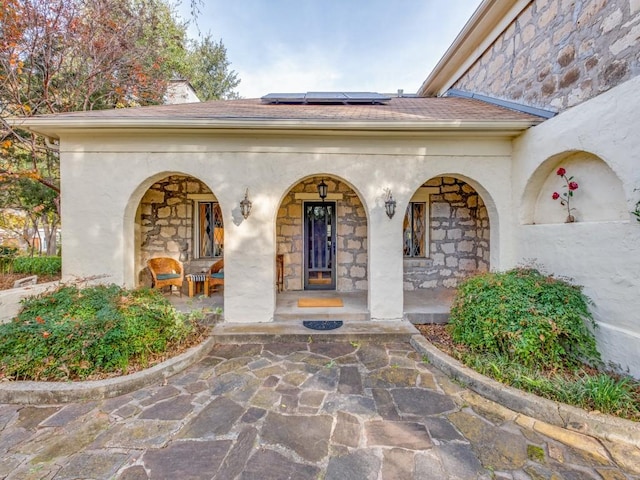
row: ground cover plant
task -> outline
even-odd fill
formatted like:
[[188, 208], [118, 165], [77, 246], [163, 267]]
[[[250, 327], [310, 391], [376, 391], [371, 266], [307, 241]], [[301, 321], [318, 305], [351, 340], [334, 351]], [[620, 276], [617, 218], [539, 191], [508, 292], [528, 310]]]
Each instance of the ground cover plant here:
[[447, 353], [480, 373], [512, 386], [553, 400], [634, 420], [640, 421], [640, 382], [624, 375], [606, 370], [600, 359], [593, 332], [595, 325], [589, 310], [589, 301], [580, 288], [567, 281], [544, 275], [532, 268], [521, 268], [502, 273], [487, 273], [472, 277], [460, 285], [451, 310], [450, 323], [446, 326], [419, 326], [424, 336]]
[[21, 311], [15, 319], [0, 326], [0, 380], [39, 380], [60, 381], [102, 378], [130, 373], [163, 360], [201, 341], [206, 330], [192, 317], [179, 313], [159, 291], [148, 289], [128, 290], [115, 285], [104, 285], [82, 288], [72, 285], [65, 285], [52, 292], [24, 299]]

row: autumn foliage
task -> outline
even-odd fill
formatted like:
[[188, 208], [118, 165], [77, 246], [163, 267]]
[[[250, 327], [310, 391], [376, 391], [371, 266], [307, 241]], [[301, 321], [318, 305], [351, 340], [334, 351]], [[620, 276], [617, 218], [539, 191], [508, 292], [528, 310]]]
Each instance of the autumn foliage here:
[[186, 26], [177, 16], [172, 0], [2, 0], [0, 10], [0, 208], [24, 208], [24, 203], [19, 200], [25, 182], [35, 183], [55, 194], [53, 200], [46, 195], [37, 194], [53, 204], [34, 205], [51, 214], [47, 222], [59, 223], [59, 166], [55, 146], [26, 131], [9, 124], [6, 118], [162, 103], [168, 80], [186, 70]]

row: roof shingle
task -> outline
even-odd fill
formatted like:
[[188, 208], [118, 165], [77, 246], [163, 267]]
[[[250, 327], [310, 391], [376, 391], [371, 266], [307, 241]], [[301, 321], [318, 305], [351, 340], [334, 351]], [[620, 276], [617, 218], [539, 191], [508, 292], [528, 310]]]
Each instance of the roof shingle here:
[[391, 99], [387, 104], [359, 104], [355, 105], [333, 104], [264, 104], [258, 99], [244, 99], [172, 105], [166, 105], [68, 113], [46, 116], [50, 118], [98, 120], [168, 119], [183, 120], [191, 119], [214, 120], [262, 120], [358, 121], [411, 122], [465, 121], [473, 122], [492, 121], [530, 121], [535, 124], [544, 119], [539, 117], [494, 105], [474, 99], [443, 97], [402, 97]]

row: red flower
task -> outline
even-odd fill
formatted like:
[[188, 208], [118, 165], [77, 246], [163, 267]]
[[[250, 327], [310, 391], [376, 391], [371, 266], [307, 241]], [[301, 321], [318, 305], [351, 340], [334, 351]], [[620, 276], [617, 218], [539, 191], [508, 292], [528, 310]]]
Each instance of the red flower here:
[[568, 189], [571, 191], [578, 189], [578, 184], [575, 182], [573, 181], [568, 183]]
[[46, 331], [44, 331], [43, 333], [42, 331], [42, 336], [45, 338], [47, 338], [51, 335], [50, 332]]
[[42, 317], [38, 316], [36, 318], [36, 322], [39, 324], [44, 324], [45, 322], [45, 321]]
[[556, 172], [558, 176], [564, 176], [566, 174], [566, 170], [564, 168], [560, 167]]
[[557, 192], [554, 192], [552, 196], [553, 201], [554, 200], [557, 200], [560, 196], [561, 195]]

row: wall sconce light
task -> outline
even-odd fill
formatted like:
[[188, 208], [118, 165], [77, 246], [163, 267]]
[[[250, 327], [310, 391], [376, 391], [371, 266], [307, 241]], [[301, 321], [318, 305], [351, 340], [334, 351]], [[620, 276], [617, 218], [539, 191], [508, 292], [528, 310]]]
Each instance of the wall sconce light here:
[[390, 189], [387, 189], [386, 192], [385, 206], [385, 210], [387, 215], [390, 219], [394, 216], [396, 208], [396, 201], [393, 199], [392, 194]]
[[323, 181], [325, 180], [321, 180], [321, 182], [317, 185], [318, 193], [320, 197], [323, 202], [327, 196], [328, 190], [328, 185]]
[[244, 198], [240, 203], [240, 207], [242, 216], [246, 219], [247, 219], [250, 214], [252, 206], [252, 202], [248, 199], [248, 189], [247, 187]]

